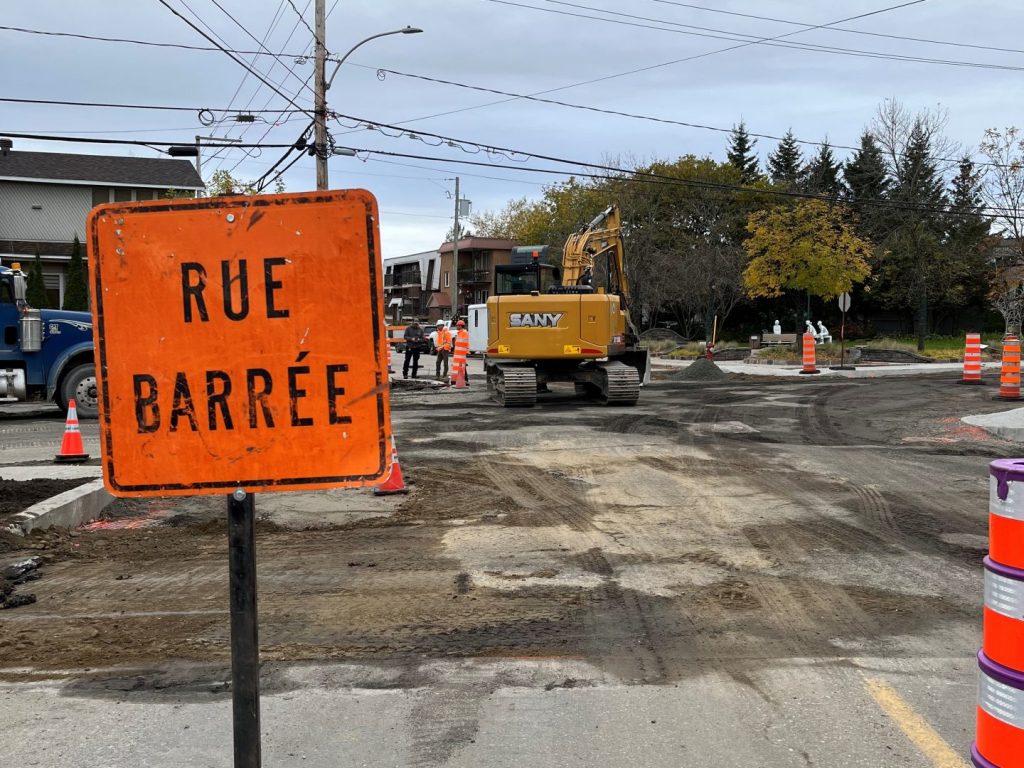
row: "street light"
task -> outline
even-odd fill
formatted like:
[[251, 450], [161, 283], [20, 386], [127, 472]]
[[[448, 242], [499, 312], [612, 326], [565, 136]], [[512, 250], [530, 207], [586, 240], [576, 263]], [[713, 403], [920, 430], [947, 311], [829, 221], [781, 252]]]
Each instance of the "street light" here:
[[329, 89], [333, 80], [344, 61], [358, 48], [369, 41], [382, 37], [398, 34], [414, 34], [423, 32], [422, 29], [409, 26], [404, 27], [404, 28], [376, 34], [366, 38], [355, 45], [338, 60], [334, 70], [325, 85], [325, 90]]
[[370, 41], [381, 37], [398, 34], [416, 34], [424, 30], [410, 26], [369, 36], [353, 46], [338, 60], [330, 78], [326, 78], [325, 65], [325, 49], [323, 43], [323, 29], [322, 20], [317, 16], [316, 52], [314, 122], [314, 141], [317, 159], [317, 190], [324, 190], [328, 188], [327, 154], [325, 148], [327, 141], [326, 114], [326, 92], [344, 61], [359, 47]]

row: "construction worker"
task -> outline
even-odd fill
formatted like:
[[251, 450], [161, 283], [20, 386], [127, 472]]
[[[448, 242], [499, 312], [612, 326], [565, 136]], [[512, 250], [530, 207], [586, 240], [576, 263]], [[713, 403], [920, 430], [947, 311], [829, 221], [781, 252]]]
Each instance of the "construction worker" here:
[[[437, 355], [436, 366], [436, 378], [443, 381], [447, 379], [449, 374], [449, 360], [453, 347], [453, 339], [451, 331], [446, 326], [443, 320], [439, 319], [436, 324], [436, 338], [434, 343]], [[444, 367], [443, 380], [442, 377], [442, 362]]]
[[[456, 326], [457, 330], [455, 336], [455, 342], [456, 344], [460, 342], [467, 350], [469, 343], [469, 333], [466, 327], [465, 321], [461, 319], [457, 321]], [[468, 356], [464, 365], [464, 378], [466, 386], [469, 386], [468, 363]]]
[[412, 378], [416, 380], [419, 366], [419, 357], [425, 346], [425, 341], [423, 332], [418, 322], [414, 321], [407, 326], [404, 333], [405, 353], [403, 369], [403, 378], [408, 380], [409, 376], [410, 361], [412, 364]]

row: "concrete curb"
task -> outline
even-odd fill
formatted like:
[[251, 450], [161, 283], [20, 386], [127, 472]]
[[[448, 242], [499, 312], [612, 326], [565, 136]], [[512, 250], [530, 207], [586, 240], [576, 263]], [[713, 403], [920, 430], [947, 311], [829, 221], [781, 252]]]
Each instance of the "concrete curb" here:
[[74, 528], [96, 518], [113, 499], [104, 487], [102, 479], [97, 479], [38, 503], [11, 518], [8, 530], [19, 535], [25, 535], [33, 530], [54, 527]]

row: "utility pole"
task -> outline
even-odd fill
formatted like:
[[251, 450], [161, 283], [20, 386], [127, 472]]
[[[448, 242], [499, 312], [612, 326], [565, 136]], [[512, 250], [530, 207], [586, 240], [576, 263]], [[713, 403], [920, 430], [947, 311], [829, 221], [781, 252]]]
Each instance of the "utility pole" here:
[[451, 284], [452, 290], [452, 301], [451, 320], [455, 320], [458, 310], [458, 284], [459, 226], [460, 204], [460, 181], [459, 177], [455, 177], [455, 202], [454, 219], [453, 242], [453, 255], [452, 278]]
[[325, 41], [325, 8], [326, 0], [315, 0], [315, 70], [314, 139], [316, 151], [316, 190], [328, 190], [328, 168], [326, 116], [326, 90], [325, 67], [326, 54]]

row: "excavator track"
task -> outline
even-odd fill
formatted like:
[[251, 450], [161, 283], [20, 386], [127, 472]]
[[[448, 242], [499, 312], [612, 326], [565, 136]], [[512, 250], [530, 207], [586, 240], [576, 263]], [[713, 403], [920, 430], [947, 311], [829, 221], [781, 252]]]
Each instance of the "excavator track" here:
[[504, 366], [498, 365], [488, 374], [488, 388], [493, 399], [504, 407], [522, 407], [535, 405], [537, 397], [537, 389], [536, 372], [532, 367], [522, 366]]
[[616, 361], [610, 361], [598, 364], [598, 369], [602, 374], [600, 381], [600, 398], [606, 405], [619, 406], [628, 406], [635, 405], [639, 398], [640, 392], [640, 380], [638, 370], [632, 366]]

